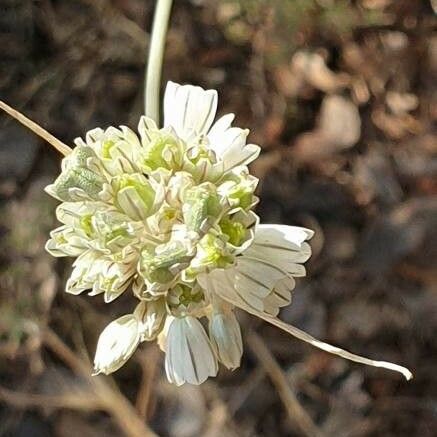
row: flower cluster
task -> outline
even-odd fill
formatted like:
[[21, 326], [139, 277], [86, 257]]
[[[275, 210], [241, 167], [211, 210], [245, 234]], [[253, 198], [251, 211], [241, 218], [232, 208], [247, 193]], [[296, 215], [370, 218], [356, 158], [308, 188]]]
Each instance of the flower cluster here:
[[57, 218], [63, 225], [53, 231], [46, 247], [52, 255], [77, 257], [65, 289], [68, 293], [79, 294], [89, 289], [89, 295], [101, 294], [108, 303], [127, 291], [138, 301], [131, 314], [124, 315], [108, 325], [99, 338], [95, 359], [95, 372], [108, 374], [120, 368], [134, 352], [140, 343], [157, 339], [166, 354], [165, 366], [169, 381], [179, 385], [185, 383], [199, 384], [218, 373], [218, 361], [231, 370], [239, 366], [243, 349], [240, 327], [234, 313], [235, 306], [257, 315], [326, 350], [326, 346], [288, 325], [286, 329], [276, 317], [281, 307], [289, 304], [296, 277], [305, 275], [303, 264], [310, 256], [311, 250], [306, 241], [314, 234], [310, 230], [292, 226], [261, 225], [253, 209], [258, 200], [254, 193], [258, 180], [249, 174], [247, 166], [260, 152], [259, 146], [245, 143], [248, 131], [232, 126], [233, 114], [226, 115], [214, 122], [217, 106], [217, 91], [168, 82], [164, 100], [164, 128], [159, 128], [153, 120], [142, 117], [138, 126], [139, 136], [127, 127], [91, 130], [84, 140], [77, 138], [75, 149], [63, 160], [61, 175], [45, 190], [61, 202], [57, 209]]

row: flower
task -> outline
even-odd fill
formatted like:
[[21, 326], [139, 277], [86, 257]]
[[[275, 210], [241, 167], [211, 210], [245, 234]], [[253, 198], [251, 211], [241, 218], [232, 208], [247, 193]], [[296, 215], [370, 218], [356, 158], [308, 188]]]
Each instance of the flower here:
[[[399, 371], [409, 378], [409, 370], [393, 364], [366, 359], [319, 341], [277, 318], [280, 309], [290, 303], [296, 277], [305, 276], [304, 264], [312, 254], [309, 243], [314, 231], [296, 226], [261, 224], [253, 210], [259, 200], [254, 194], [258, 180], [249, 173], [247, 165], [257, 158], [261, 148], [246, 141], [249, 131], [232, 126], [234, 115], [229, 113], [214, 122], [217, 108], [217, 92], [190, 85], [182, 86], [169, 81], [164, 96], [164, 125], [161, 129], [149, 117], [141, 117], [137, 135], [127, 127], [91, 130], [83, 139], [75, 139], [76, 147], [63, 161], [61, 175], [45, 190], [63, 203], [57, 208], [57, 217], [63, 225], [51, 232], [46, 248], [52, 255], [77, 257], [65, 289], [69, 293], [78, 294], [88, 290], [91, 295], [103, 294], [105, 302], [111, 302], [128, 291], [137, 303], [134, 311], [110, 323], [100, 336], [95, 357], [96, 372], [111, 373], [123, 365], [141, 342], [157, 340], [166, 355], [165, 366], [169, 381], [179, 385], [185, 383], [198, 384], [217, 374], [219, 362], [231, 370], [239, 366], [243, 350], [241, 330], [233, 309], [243, 309], [320, 348], [352, 360]], [[208, 319], [207, 330], [200, 322]]]
[[240, 326], [232, 309], [223, 309], [214, 307], [214, 313], [210, 316], [209, 325], [209, 332], [211, 341], [219, 361], [227, 368], [233, 370], [239, 367], [243, 351], [242, 336]]
[[95, 374], [103, 373], [109, 374], [119, 369], [130, 357], [135, 351], [140, 340], [139, 320], [132, 314], [127, 314], [110, 323], [102, 332], [99, 338], [94, 362]]
[[166, 344], [166, 354], [165, 367], [168, 379], [171, 382], [180, 385], [186, 382], [193, 384], [201, 384], [210, 376], [216, 376], [218, 369], [217, 360], [211, 343], [202, 325], [197, 318], [190, 316], [172, 318], [168, 328]]

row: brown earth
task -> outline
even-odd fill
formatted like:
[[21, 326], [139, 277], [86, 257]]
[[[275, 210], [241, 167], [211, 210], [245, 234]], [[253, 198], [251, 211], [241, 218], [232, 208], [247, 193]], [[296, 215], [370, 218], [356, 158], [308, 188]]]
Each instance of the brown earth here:
[[[108, 306], [98, 298], [69, 296], [62, 292], [72, 260], [53, 260], [43, 249], [49, 230], [55, 226], [54, 203], [42, 190], [58, 173], [60, 156], [48, 146], [3, 115], [0, 124], [0, 436], [140, 436], [149, 434], [149, 427], [162, 436], [333, 436], [433, 437], [437, 431], [437, 268], [437, 132], [437, 40], [436, 1], [414, 0], [301, 0], [179, 1], [175, 2], [164, 67], [164, 78], [219, 89], [221, 113], [235, 112], [237, 125], [251, 128], [251, 141], [260, 144], [264, 152], [251, 169], [260, 179], [258, 212], [264, 222], [304, 225], [316, 230], [307, 278], [299, 281], [292, 305], [282, 311], [281, 317], [320, 338], [366, 356], [393, 361], [410, 367], [416, 376], [408, 384], [396, 374], [353, 364], [320, 352], [244, 314], [239, 314], [246, 340], [242, 367], [234, 372], [221, 371], [218, 377], [199, 387], [169, 385], [163, 372], [162, 355], [154, 345], [145, 345], [115, 377], [90, 378], [90, 362], [101, 327], [128, 307], [123, 298]], [[134, 128], [142, 112], [144, 63], [154, 2], [137, 0], [1, 0], [0, 5], [0, 98], [22, 111], [68, 144], [92, 127], [125, 124]]]

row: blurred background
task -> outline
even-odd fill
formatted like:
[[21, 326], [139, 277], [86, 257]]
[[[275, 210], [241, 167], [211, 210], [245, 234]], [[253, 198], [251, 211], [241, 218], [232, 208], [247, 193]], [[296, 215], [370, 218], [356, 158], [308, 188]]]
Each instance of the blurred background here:
[[[263, 221], [308, 226], [316, 231], [307, 279], [299, 280], [291, 307], [284, 309], [280, 317], [318, 337], [362, 355], [403, 364], [413, 370], [415, 377], [409, 384], [396, 374], [347, 362], [312, 348], [245, 314], [238, 314], [245, 333], [245, 352], [241, 368], [233, 372], [221, 370], [218, 377], [199, 387], [168, 385], [163, 370], [163, 356], [156, 346], [145, 344], [123, 368], [112, 377], [90, 377], [90, 364], [100, 330], [131, 305], [124, 297], [106, 306], [99, 297], [69, 296], [62, 291], [71, 268], [71, 259], [52, 259], [43, 249], [49, 230], [56, 226], [54, 210], [57, 203], [42, 190], [59, 173], [60, 155], [8, 117], [0, 115], [0, 437], [72, 437], [161, 435], [179, 437], [202, 436], [398, 436], [437, 436], [437, 234], [437, 103], [437, 3], [432, 0], [176, 0], [169, 30], [163, 84], [167, 79], [219, 89], [219, 113], [236, 112], [236, 125], [251, 128], [250, 140], [262, 146], [262, 154], [251, 169], [260, 178], [258, 211]], [[144, 63], [155, 1], [139, 0], [0, 0], [0, 98], [32, 118], [68, 144], [91, 128], [123, 124], [135, 129], [143, 106]]]

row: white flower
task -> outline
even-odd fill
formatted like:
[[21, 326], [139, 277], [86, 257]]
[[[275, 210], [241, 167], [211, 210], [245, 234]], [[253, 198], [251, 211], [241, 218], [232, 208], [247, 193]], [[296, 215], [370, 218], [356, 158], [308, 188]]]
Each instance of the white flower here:
[[169, 381], [179, 386], [187, 382], [193, 384], [200, 384], [206, 380], [209, 376], [216, 376], [218, 369], [217, 359], [214, 354], [212, 346], [201, 323], [196, 318], [189, 316], [179, 318], [177, 317], [171, 321], [166, 338], [166, 342], [165, 349], [166, 353], [165, 368]]
[[136, 349], [140, 340], [140, 323], [136, 316], [132, 314], [128, 314], [121, 317], [110, 323], [102, 332], [99, 338], [94, 361], [95, 374], [103, 373], [109, 374], [117, 370], [129, 359]]
[[310, 257], [311, 251], [310, 246], [304, 241], [312, 237], [313, 232], [307, 229], [281, 225], [259, 225], [256, 229], [252, 245], [239, 256], [234, 265], [226, 269], [217, 269], [199, 277], [199, 281], [203, 288], [212, 291], [226, 301], [238, 307], [249, 306], [254, 310], [276, 315], [281, 307], [290, 303], [291, 299], [291, 292], [295, 285], [294, 277], [305, 276], [305, 270], [302, 264]]
[[[308, 241], [314, 233], [304, 228], [281, 225], [262, 225], [253, 210], [259, 199], [254, 194], [258, 180], [250, 175], [247, 165], [259, 156], [260, 147], [245, 142], [250, 131], [231, 126], [235, 115], [229, 113], [214, 122], [217, 108], [217, 92], [190, 85], [182, 86], [169, 81], [164, 98], [164, 126], [160, 129], [153, 120], [141, 116], [138, 128], [139, 136], [126, 127], [91, 130], [84, 140], [77, 139], [75, 149], [63, 161], [61, 174], [46, 191], [63, 203], [57, 208], [57, 217], [63, 225], [52, 232], [46, 247], [53, 256], [77, 256], [71, 276], [66, 285], [66, 291], [75, 295], [88, 290], [90, 295], [103, 294], [104, 302], [110, 302], [128, 291], [138, 304], [133, 314], [124, 316], [108, 326], [102, 334], [97, 348], [96, 370], [105, 373], [113, 372], [126, 361], [140, 342], [157, 339], [166, 352], [166, 369], [169, 380], [179, 385], [185, 383], [199, 384], [218, 371], [218, 360], [231, 370], [239, 366], [243, 348], [240, 328], [233, 311], [236, 307], [243, 309], [324, 350], [353, 360], [399, 371], [409, 378], [409, 371], [393, 364], [368, 360], [319, 341], [277, 318], [280, 308], [290, 304], [296, 277], [305, 276], [304, 264], [312, 254]], [[199, 320], [209, 318], [209, 339]]]
[[188, 85], [183, 86], [172, 82], [168, 82], [164, 98], [164, 126], [172, 126], [180, 138], [189, 141], [199, 136], [206, 136], [209, 147], [221, 161], [218, 165], [223, 166], [223, 173], [235, 167], [248, 164], [259, 156], [260, 149], [258, 145], [246, 144], [246, 139], [250, 131], [231, 126], [235, 114], [228, 114], [222, 117], [213, 124], [217, 109], [218, 96], [215, 90], [204, 90], [200, 87]]
[[140, 303], [135, 310], [134, 314], [140, 321], [140, 325], [139, 329], [141, 337], [141, 341], [149, 341], [154, 340], [163, 328], [167, 314], [164, 299], [155, 299], [157, 300], [143, 301]]
[[239, 367], [243, 351], [242, 339], [240, 326], [232, 310], [228, 310], [221, 312], [216, 312], [210, 316], [209, 329], [209, 335], [219, 360], [226, 368], [233, 370]]

